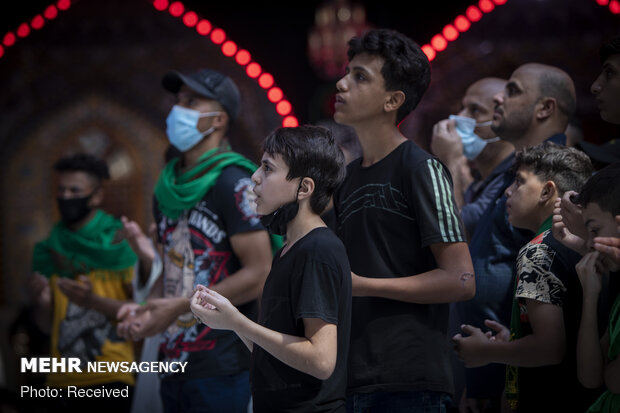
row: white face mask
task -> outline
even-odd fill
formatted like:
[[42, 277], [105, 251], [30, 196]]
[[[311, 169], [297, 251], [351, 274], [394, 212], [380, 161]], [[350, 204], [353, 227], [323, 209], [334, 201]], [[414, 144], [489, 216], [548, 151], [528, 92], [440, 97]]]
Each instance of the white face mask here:
[[463, 145], [463, 153], [468, 160], [473, 160], [479, 156], [479, 155], [488, 143], [499, 141], [499, 137], [492, 138], [487, 140], [484, 140], [474, 133], [474, 129], [478, 126], [486, 126], [491, 125], [492, 121], [477, 123], [475, 119], [467, 117], [455, 115], [450, 115], [449, 118], [455, 120], [457, 132], [461, 138]]
[[180, 151], [185, 152], [193, 147], [201, 141], [206, 136], [212, 133], [216, 129], [213, 126], [204, 132], [200, 132], [197, 127], [198, 122], [200, 118], [207, 117], [217, 116], [222, 112], [206, 112], [202, 113], [198, 111], [182, 107], [178, 105], [174, 105], [168, 116], [166, 121], [167, 127], [167, 133], [170, 143]]

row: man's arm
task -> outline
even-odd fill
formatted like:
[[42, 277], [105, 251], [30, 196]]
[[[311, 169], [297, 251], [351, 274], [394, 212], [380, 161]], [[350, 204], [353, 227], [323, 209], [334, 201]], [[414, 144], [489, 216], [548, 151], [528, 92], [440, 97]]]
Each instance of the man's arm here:
[[527, 311], [533, 334], [508, 342], [506, 338], [509, 334], [507, 328], [498, 323], [487, 320], [486, 324], [497, 332], [502, 332], [502, 340], [494, 339], [483, 333], [478, 328], [468, 325], [462, 326], [462, 330], [470, 336], [464, 338], [458, 333], [453, 339], [459, 358], [464, 361], [466, 367], [477, 367], [492, 363], [499, 363], [522, 367], [534, 367], [557, 364], [561, 362], [566, 352], [566, 341], [562, 307], [556, 305], [545, 303], [530, 299], [526, 299]]
[[443, 243], [432, 244], [430, 248], [436, 260], [437, 268], [431, 271], [407, 277], [389, 278], [377, 278], [363, 277], [352, 273], [353, 289], [353, 296], [373, 296], [408, 302], [424, 304], [445, 303], [471, 299], [475, 293], [475, 281], [470, 253], [467, 244], [463, 242]]
[[196, 292], [192, 298], [191, 308], [194, 315], [211, 328], [232, 330], [247, 343], [252, 342], [261, 347], [279, 360], [291, 367], [322, 380], [329, 378], [333, 372], [336, 364], [337, 352], [337, 326], [317, 318], [303, 318], [305, 337], [300, 337], [281, 333], [262, 326], [250, 320], [241, 313], [224, 297], [212, 290], [204, 289]]
[[233, 305], [240, 305], [256, 299], [260, 294], [267, 276], [271, 267], [272, 255], [269, 235], [267, 231], [263, 230], [239, 233], [231, 236], [230, 241], [233, 252], [239, 258], [241, 265], [240, 269], [226, 278], [216, 284], [208, 287], [229, 298]]
[[431, 150], [447, 167], [451, 175], [453, 182], [453, 192], [456, 204], [460, 210], [464, 205], [464, 195], [466, 190], [473, 181], [467, 160], [463, 154], [463, 148], [462, 141], [455, 128], [455, 120], [445, 119], [434, 125], [431, 141]]
[[39, 273], [35, 272], [32, 275], [29, 281], [28, 287], [33, 305], [33, 316], [35, 323], [40, 330], [47, 334], [51, 333], [52, 317], [52, 297], [50, 283], [49, 279]]
[[[230, 240], [233, 251], [238, 257], [241, 263], [241, 269], [211, 287], [223, 294], [229, 294], [233, 297], [235, 305], [241, 305], [257, 298], [262, 290], [265, 279], [270, 269], [271, 261], [271, 250], [269, 237], [267, 232], [263, 230], [241, 233], [231, 236]], [[129, 304], [118, 310], [115, 316], [121, 321], [117, 327], [117, 333], [122, 337], [137, 340], [163, 332], [177, 318], [183, 314], [190, 312], [190, 299], [185, 297], [152, 298], [156, 291], [161, 291], [161, 277], [153, 288], [153, 293], [145, 305]]]

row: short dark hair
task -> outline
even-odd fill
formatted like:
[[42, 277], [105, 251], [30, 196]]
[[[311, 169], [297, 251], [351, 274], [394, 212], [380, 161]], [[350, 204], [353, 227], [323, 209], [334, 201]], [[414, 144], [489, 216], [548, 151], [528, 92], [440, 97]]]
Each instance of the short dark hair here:
[[578, 192], [593, 173], [593, 166], [588, 156], [584, 153], [574, 148], [568, 147], [550, 142], [543, 142], [541, 144], [518, 151], [515, 155], [515, 162], [514, 166], [515, 170], [524, 167], [529, 169], [540, 178], [545, 181], [553, 181], [561, 194], [572, 190]]
[[319, 215], [323, 212], [328, 204], [335, 189], [344, 179], [346, 172], [344, 165], [344, 156], [328, 129], [318, 126], [305, 125], [297, 127], [282, 127], [277, 129], [266, 138], [263, 146], [264, 152], [271, 155], [280, 154], [289, 168], [287, 179], [308, 177], [314, 180], [315, 188], [310, 200], [311, 209]]
[[620, 35], [616, 35], [600, 46], [599, 54], [602, 64], [611, 56], [616, 54], [620, 54]]
[[68, 155], [63, 157], [56, 161], [53, 166], [54, 170], [61, 173], [66, 172], [84, 172], [90, 176], [99, 183], [110, 178], [108, 166], [105, 161], [89, 154], [81, 153], [76, 153], [78, 154]]
[[590, 203], [596, 203], [602, 211], [608, 212], [615, 216], [620, 214], [620, 163], [615, 163], [609, 165], [595, 173], [584, 185], [576, 199], [575, 202], [585, 208]]
[[359, 54], [366, 53], [372, 55], [379, 55], [385, 60], [381, 72], [385, 82], [385, 89], [389, 91], [401, 90], [405, 95], [405, 101], [398, 111], [397, 116], [397, 124], [401, 121], [417, 106], [428, 87], [430, 82], [431, 72], [429, 60], [417, 43], [408, 37], [396, 31], [388, 29], [372, 29], [360, 37], [353, 37], [348, 43], [349, 47], [348, 54], [349, 61]]

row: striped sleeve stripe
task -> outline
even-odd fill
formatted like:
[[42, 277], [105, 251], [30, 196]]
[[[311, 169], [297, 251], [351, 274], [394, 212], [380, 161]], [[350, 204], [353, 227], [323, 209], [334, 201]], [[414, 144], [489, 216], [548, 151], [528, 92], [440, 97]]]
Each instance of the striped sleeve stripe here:
[[434, 191], [437, 214], [437, 219], [442, 238], [444, 242], [458, 242], [464, 240], [456, 213], [455, 206], [452, 200], [450, 183], [442, 172], [443, 168], [437, 160], [431, 158], [426, 161], [429, 169]]

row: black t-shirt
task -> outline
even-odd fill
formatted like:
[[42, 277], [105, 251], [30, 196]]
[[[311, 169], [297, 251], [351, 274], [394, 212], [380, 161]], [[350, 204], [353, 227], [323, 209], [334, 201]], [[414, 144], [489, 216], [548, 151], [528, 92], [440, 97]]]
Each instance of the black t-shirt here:
[[[465, 238], [461, 220], [453, 196], [451, 176], [442, 163], [410, 141], [405, 141], [383, 159], [369, 167], [362, 167], [359, 159], [350, 163], [347, 168], [347, 177], [336, 193], [334, 202], [338, 223], [338, 234], [346, 248], [352, 271], [362, 277], [389, 278], [410, 276], [436, 269], [436, 263], [429, 246], [436, 243], [464, 242]], [[353, 297], [351, 348], [349, 358], [349, 392], [392, 391], [438, 391], [452, 393], [452, 379], [447, 332], [449, 304], [415, 304], [375, 297]]]
[[350, 333], [351, 303], [351, 276], [344, 246], [329, 228], [317, 228], [295, 243], [284, 256], [280, 256], [281, 250], [275, 255], [270, 273], [265, 284], [260, 308], [259, 323], [268, 328], [282, 333], [302, 337], [306, 336], [302, 318], [317, 318], [337, 325], [337, 359], [334, 373], [326, 380], [320, 380], [285, 364], [258, 346], [254, 344], [250, 374], [254, 412], [345, 412], [345, 405], [347, 373], [346, 367]]
[[[209, 286], [216, 284], [241, 268], [241, 263], [231, 248], [230, 237], [235, 234], [264, 229], [254, 209], [251, 179], [247, 171], [231, 165], [223, 170], [211, 190], [192, 208], [176, 220], [172, 220], [162, 214], [155, 199], [154, 213], [159, 241], [164, 245], [164, 297], [191, 296], [194, 287], [198, 284]], [[178, 318], [166, 331], [164, 341], [160, 347], [160, 359], [167, 361], [188, 361], [185, 373], [170, 375], [168, 379], [189, 379], [237, 374], [249, 368], [249, 352], [235, 333], [227, 330], [213, 330], [195, 320], [190, 312]], [[251, 318], [256, 319], [257, 302], [253, 301], [238, 308]]]
[[514, 299], [518, 301], [521, 337], [533, 334], [524, 300], [529, 299], [562, 307], [564, 320], [566, 341], [566, 352], [561, 364], [538, 367], [507, 367], [507, 389], [511, 388], [516, 378], [518, 389], [518, 412], [566, 412], [570, 411], [583, 412], [601, 395], [601, 389], [590, 390], [583, 387], [577, 379], [576, 354], [576, 345], [582, 306], [582, 290], [575, 268], [580, 259], [580, 255], [564, 246], [553, 237], [551, 230], [547, 230], [536, 237], [520, 250], [517, 262], [517, 280]]

